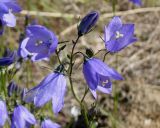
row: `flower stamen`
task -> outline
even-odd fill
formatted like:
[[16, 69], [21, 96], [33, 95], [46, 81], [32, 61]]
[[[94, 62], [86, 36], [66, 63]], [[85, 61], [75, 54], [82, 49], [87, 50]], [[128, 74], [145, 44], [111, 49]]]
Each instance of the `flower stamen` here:
[[123, 34], [118, 31], [116, 31], [116, 34], [115, 38], [118, 39], [124, 36]]
[[37, 40], [35, 44], [35, 46], [38, 46], [42, 44], [44, 42], [40, 40]]
[[106, 84], [108, 84], [109, 81], [107, 80], [103, 81], [102, 80], [102, 84], [103, 88]]

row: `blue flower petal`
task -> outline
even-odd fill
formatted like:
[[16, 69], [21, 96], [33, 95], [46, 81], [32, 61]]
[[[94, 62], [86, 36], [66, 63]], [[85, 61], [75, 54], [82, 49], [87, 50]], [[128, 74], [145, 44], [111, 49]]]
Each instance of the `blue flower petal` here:
[[118, 39], [112, 39], [109, 41], [108, 42], [107, 50], [112, 52], [116, 52], [119, 51], [127, 46], [132, 43], [134, 43], [133, 40], [131, 41], [132, 38], [134, 38], [134, 24], [125, 24], [125, 26], [124, 24], [119, 32], [124, 35], [124, 36]]
[[32, 53], [36, 52], [35, 53], [47, 54], [48, 52], [48, 47], [47, 46], [43, 44], [39, 44], [38, 46], [36, 45], [37, 41], [40, 41], [38, 40], [34, 37], [30, 37], [27, 43], [26, 44], [25, 49], [29, 51], [28, 52]]
[[135, 39], [134, 34], [134, 24], [122, 24], [120, 18], [118, 17], [114, 17], [109, 24], [108, 27], [105, 27], [105, 46], [107, 50], [108, 51], [112, 53], [118, 52], [119, 51], [126, 47], [130, 44], [135, 42], [136, 41], [131, 39]]
[[84, 63], [83, 68], [83, 73], [87, 83], [90, 89], [95, 90], [97, 88], [98, 82], [98, 77], [96, 72], [94, 71], [96, 70], [92, 70], [93, 66], [92, 68], [92, 63], [90, 61], [92, 60], [88, 60], [88, 61]]
[[31, 25], [27, 27], [26, 32], [26, 37], [22, 42], [19, 48], [19, 53], [24, 54], [24, 57], [22, 54], [21, 57], [25, 58], [27, 51], [29, 56], [30, 54], [32, 62], [33, 61], [37, 61], [49, 59], [50, 55], [54, 53], [56, 49], [58, 44], [58, 40], [54, 33], [49, 30], [43, 26], [37, 25]]
[[[26, 102], [30, 102], [35, 101], [33, 102], [37, 105], [35, 106], [40, 106], [44, 105], [47, 101], [51, 99], [51, 94], [53, 93], [47, 93], [48, 89], [48, 85], [49, 86], [51, 87], [49, 89], [50, 91], [54, 91], [50, 89], [52, 86], [50, 86], [51, 84], [52, 80], [54, 80], [54, 79], [57, 75], [53, 73], [52, 73], [50, 74], [44, 78], [45, 79], [41, 82], [40, 83], [40, 84], [35, 87], [27, 92], [24, 98], [25, 103]], [[44, 99], [45, 98], [40, 98], [42, 97], [41, 96], [46, 98]], [[45, 97], [46, 92], [47, 94]], [[37, 100], [40, 99], [40, 101]]]
[[33, 114], [30, 113], [25, 107], [21, 106], [21, 110], [22, 108], [21, 112], [22, 110], [24, 114], [23, 115], [24, 120], [28, 123], [31, 124], [36, 124], [36, 120]]
[[111, 80], [113, 79], [118, 80], [122, 80], [123, 78], [119, 73], [112, 68], [111, 68], [103, 62], [100, 60], [96, 58], [91, 58], [87, 60], [86, 60], [83, 65], [83, 71], [84, 77], [88, 85], [90, 90], [96, 100], [97, 96], [96, 91], [98, 90], [104, 93], [109, 94], [111, 93], [112, 89], [112, 84]]
[[142, 1], [140, 0], [129, 0], [135, 4], [135, 5], [140, 6], [142, 5]]
[[121, 17], [116, 16], [114, 17], [113, 18], [110, 22], [108, 26], [105, 26], [105, 29], [104, 38], [106, 42], [109, 41], [113, 34], [122, 27], [122, 22], [120, 18]]
[[49, 119], [45, 119], [41, 124], [41, 128], [59, 128], [62, 127], [58, 124], [53, 122]]
[[111, 94], [112, 90], [112, 88], [105, 88], [101, 86], [98, 86], [97, 89], [98, 90], [102, 92], [103, 93], [107, 94]]
[[11, 12], [17, 13], [21, 11], [22, 9], [21, 8], [16, 1], [17, 0], [13, 0], [9, 2], [5, 2], [6, 6], [10, 9], [13, 11]]
[[48, 32], [48, 29], [46, 27], [39, 25], [30, 25], [29, 27], [28, 25], [26, 32], [27, 32], [27, 36], [31, 37], [31, 36], [35, 38], [36, 39], [38, 39], [44, 41], [44, 42], [49, 40], [51, 38], [51, 34], [49, 30]]
[[112, 79], [119, 80], [123, 80], [123, 78], [117, 71], [110, 67], [106, 64], [100, 60], [96, 58], [92, 58], [92, 59], [88, 61], [93, 61], [91, 62], [93, 69], [94, 67], [94, 71], [95, 69], [98, 75], [99, 74], [105, 76], [111, 77]]
[[27, 51], [26, 47], [25, 49], [27, 42], [28, 44], [28, 40], [31, 38], [25, 38], [20, 44], [18, 50], [18, 55], [23, 58], [27, 58], [28, 55], [30, 55], [32, 54], [28, 51]]
[[8, 56], [0, 58], [0, 66], [8, 66], [12, 64], [13, 62], [14, 64], [16, 53], [17, 52], [11, 52]]
[[58, 77], [56, 82], [57, 82], [56, 90], [53, 92], [52, 97], [52, 108], [54, 113], [57, 114], [58, 114], [59, 111], [63, 108], [64, 104], [64, 98], [66, 91], [66, 81], [63, 75], [59, 75], [59, 77]]
[[12, 122], [11, 127], [15, 128], [13, 127], [20, 128], [25, 128], [28, 123], [31, 124], [36, 124], [36, 120], [34, 116], [33, 117], [33, 113], [32, 115], [28, 110], [28, 109], [21, 105], [18, 105], [14, 110], [12, 118]]
[[0, 127], [3, 127], [8, 117], [8, 114], [5, 102], [1, 100], [0, 101], [0, 116], [1, 114], [0, 119]]
[[24, 101], [29, 102], [35, 101], [34, 102], [34, 104], [38, 107], [40, 107], [47, 103], [48, 101], [52, 99], [52, 107], [55, 114], [57, 114], [62, 108], [64, 104], [64, 97], [66, 90], [66, 81], [64, 75], [63, 75], [60, 73], [52, 73], [45, 77], [44, 79], [41, 83], [26, 93], [25, 98], [24, 96]]
[[8, 8], [4, 3], [0, 3], [0, 12], [3, 13], [8, 13], [9, 12]]

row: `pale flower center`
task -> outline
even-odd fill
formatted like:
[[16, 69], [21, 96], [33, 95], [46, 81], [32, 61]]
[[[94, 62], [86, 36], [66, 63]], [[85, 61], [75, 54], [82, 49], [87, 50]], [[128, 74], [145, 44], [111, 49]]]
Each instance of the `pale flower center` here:
[[44, 42], [40, 40], [37, 40], [35, 44], [35, 46], [38, 46], [42, 44]]
[[116, 37], [115, 35], [116, 39], [123, 37], [124, 35], [118, 31], [116, 31]]
[[103, 87], [110, 82], [107, 80], [103, 81], [102, 80], [102, 85]]

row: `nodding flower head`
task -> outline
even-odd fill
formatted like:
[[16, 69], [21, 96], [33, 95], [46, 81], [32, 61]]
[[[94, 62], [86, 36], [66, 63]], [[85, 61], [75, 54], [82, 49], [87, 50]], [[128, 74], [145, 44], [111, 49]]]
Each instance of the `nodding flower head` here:
[[66, 90], [66, 80], [64, 75], [63, 74], [56, 71], [53, 73], [52, 73], [45, 77], [43, 81], [38, 85], [32, 89], [27, 92], [24, 98], [24, 101], [29, 102], [34, 102], [35, 106], [40, 107], [47, 103], [48, 102], [52, 99], [52, 108], [54, 113], [57, 114], [63, 108], [64, 104], [64, 98]]
[[54, 53], [56, 49], [58, 44], [58, 40], [54, 33], [46, 28], [46, 27], [38, 25], [31, 25], [27, 27], [26, 32], [26, 37], [21, 43], [19, 47], [19, 51], [18, 53], [21, 57], [25, 58], [29, 56], [31, 56], [32, 61], [36, 61], [40, 60], [49, 59], [49, 58], [53, 52]]
[[105, 46], [108, 51], [112, 53], [117, 52], [121, 50], [130, 44], [134, 43], [134, 42], [138, 40], [134, 37], [134, 24], [122, 24], [122, 22], [120, 18], [116, 16], [116, 17], [113, 18], [110, 22], [108, 26], [105, 26], [105, 31], [104, 36]]
[[99, 17], [99, 13], [97, 11], [93, 11], [89, 13], [81, 20], [79, 27], [78, 25], [78, 35], [81, 36], [88, 33], [95, 25]]
[[91, 58], [87, 60], [86, 60], [83, 65], [83, 73], [86, 81], [90, 90], [95, 98], [97, 98], [96, 90], [97, 92], [97, 90], [107, 94], [110, 94], [112, 90], [112, 84], [111, 80], [113, 79], [118, 80], [123, 80], [122, 76], [112, 68], [110, 67], [100, 60], [96, 58]]

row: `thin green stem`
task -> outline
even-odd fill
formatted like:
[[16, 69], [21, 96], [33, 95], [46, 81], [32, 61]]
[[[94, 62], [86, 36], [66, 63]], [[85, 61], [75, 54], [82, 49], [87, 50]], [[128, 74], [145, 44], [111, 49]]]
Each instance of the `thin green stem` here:
[[80, 37], [78, 36], [75, 42], [73, 40], [74, 45], [73, 43], [72, 51], [70, 57], [71, 57], [70, 60], [70, 68], [68, 69], [70, 69], [69, 73], [70, 77], [72, 75], [73, 65], [73, 58], [75, 47]]
[[81, 112], [82, 110], [82, 115], [84, 116], [84, 120], [85, 122], [86, 128], [89, 128], [90, 124], [88, 118], [87, 112], [85, 107], [82, 103], [81, 105], [81, 110], [82, 108]]
[[107, 52], [106, 52], [103, 58], [103, 63], [105, 61], [106, 55], [110, 53], [109, 51]]
[[[74, 52], [76, 45], [77, 44], [80, 37], [78, 36], [76, 40], [77, 41], [73, 41], [73, 45], [70, 57], [70, 65], [68, 71], [68, 75], [71, 87], [71, 90], [73, 95], [76, 100], [80, 105], [81, 107], [81, 111], [84, 118], [84, 123], [85, 121], [86, 128], [89, 128], [89, 124], [88, 115], [85, 107], [83, 103], [83, 102], [81, 102], [79, 98], [77, 96], [75, 92], [73, 87], [72, 74], [74, 63], [73, 64], [74, 54], [75, 56]], [[82, 52], [77, 52], [77, 54], [80, 53]], [[81, 100], [83, 101], [85, 99]]]
[[76, 56], [78, 54], [80, 54], [84, 56], [82, 57], [87, 57], [85, 54], [79, 51], [73, 54], [73, 59], [75, 55]]
[[58, 51], [56, 51], [56, 54], [59, 62], [62, 66], [62, 63], [59, 56]]
[[0, 75], [1, 79], [0, 77], [1, 83], [1, 89], [3, 90], [0, 90], [4, 93], [4, 97], [7, 97], [6, 82], [7, 82], [7, 68], [4, 68], [4, 73], [3, 70], [1, 70]]
[[117, 15], [116, 14], [116, 8], [117, 0], [112, 0], [112, 6], [113, 16]]
[[[64, 63], [62, 63], [61, 59], [60, 61], [59, 53], [60, 52], [56, 51], [56, 54], [60, 65], [64, 65]], [[64, 66], [64, 71], [68, 72], [67, 71], [66, 68]]]
[[27, 77], [26, 76], [27, 82], [26, 80], [27, 84], [26, 82], [26, 87], [29, 88], [30, 76], [30, 63], [31, 62], [27, 61], [26, 69], [26, 73]]
[[69, 81], [71, 86], [71, 90], [73, 95], [77, 102], [81, 105], [81, 103], [78, 97], [77, 97], [73, 87], [73, 82], [71, 76], [69, 76]]
[[69, 73], [68, 77], [69, 75], [69, 81], [71, 86], [71, 90], [73, 95], [77, 102], [81, 105], [81, 103], [79, 99], [76, 95], [73, 87], [72, 75], [73, 65], [73, 59], [75, 47], [80, 37], [78, 37], [75, 42], [73, 41], [74, 44], [73, 45], [70, 57], [70, 65], [68, 73], [69, 71], [68, 75]]
[[94, 55], [95, 56], [101, 52], [103, 52], [107, 50], [105, 49], [101, 49], [97, 51]]
[[81, 100], [81, 104], [83, 102], [89, 90], [89, 88], [85, 89], [85, 92]]
[[59, 44], [69, 43], [71, 41], [62, 41], [60, 42], [57, 43]]

